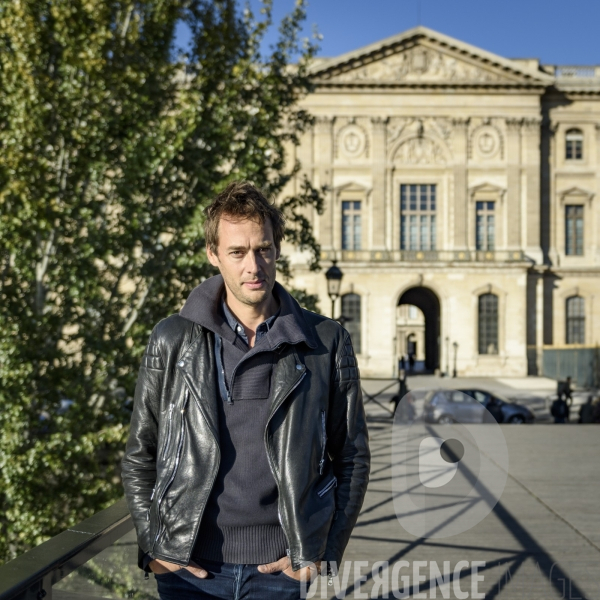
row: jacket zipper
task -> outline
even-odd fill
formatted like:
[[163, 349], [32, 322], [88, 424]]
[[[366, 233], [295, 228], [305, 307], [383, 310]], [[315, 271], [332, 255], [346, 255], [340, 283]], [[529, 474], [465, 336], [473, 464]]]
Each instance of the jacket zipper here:
[[[218, 359], [220, 365], [221, 379], [223, 383], [224, 390], [220, 390], [221, 394], [225, 392], [227, 404], [232, 404], [233, 402], [231, 395], [231, 392], [227, 385], [224, 369], [223, 357], [222, 346], [222, 340], [221, 336], [216, 335], [216, 344], [217, 346], [216, 351], [219, 354]], [[233, 381], [233, 377], [235, 376], [235, 367], [230, 384], [231, 385]]]
[[[273, 461], [267, 439], [267, 433], [270, 420], [276, 411], [274, 411], [270, 416], [267, 422], [264, 435], [265, 439], [265, 444], [267, 448], [267, 455], [269, 460], [269, 464], [278, 489], [278, 519], [285, 535], [288, 540], [290, 539], [283, 522], [280, 506], [281, 496], [278, 480], [275, 476], [275, 470], [273, 467]], [[296, 383], [291, 387], [279, 404], [279, 407], [301, 383], [306, 375], [306, 368]]]
[[147, 513], [147, 521], [150, 521], [150, 513], [151, 505], [153, 498], [155, 494], [156, 489], [156, 485], [155, 485], [152, 490], [152, 492], [150, 498], [150, 505], [148, 506]]
[[157, 533], [154, 540], [153, 546], [153, 550], [156, 543], [163, 531], [162, 521], [160, 513], [160, 506], [166, 494], [176, 475], [179, 466], [185, 431], [184, 425], [185, 421], [183, 413], [185, 412], [186, 407], [189, 396], [189, 391], [186, 387], [186, 392], [183, 405], [181, 410], [182, 414], [181, 421], [181, 428], [179, 441], [177, 451], [174, 468], [168, 482], [162, 491], [157, 503]]
[[165, 445], [163, 449], [162, 458], [164, 459], [166, 456], [170, 441], [171, 437], [172, 425], [172, 416], [174, 405], [172, 402], [169, 407], [168, 426], [167, 435], [167, 439]]
[[319, 474], [322, 476], [325, 462], [325, 454], [327, 438], [326, 431], [326, 414], [325, 410], [321, 410], [321, 425], [322, 443], [322, 447], [321, 458], [319, 462]]
[[[198, 535], [199, 528], [203, 515], [206, 506], [206, 502], [200, 513], [196, 528], [194, 534], [194, 540], [196, 540]], [[212, 491], [219, 469], [217, 468], [214, 472], [212, 476], [212, 480], [211, 481], [207, 498], [208, 499]], [[198, 407], [201, 414], [203, 414], [199, 402], [194, 395], [194, 401]], [[217, 443], [217, 449], [219, 457], [219, 463], [220, 461], [220, 447]]]
[[337, 479], [334, 475], [333, 479], [328, 482], [321, 490], [317, 491], [317, 495], [321, 498], [329, 491], [333, 488], [338, 486], [337, 485]]

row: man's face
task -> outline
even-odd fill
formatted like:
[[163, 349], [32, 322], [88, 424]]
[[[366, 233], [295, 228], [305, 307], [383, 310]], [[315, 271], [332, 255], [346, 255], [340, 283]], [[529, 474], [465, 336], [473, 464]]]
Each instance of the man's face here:
[[275, 247], [271, 222], [267, 219], [262, 225], [258, 220], [238, 219], [224, 215], [219, 222], [218, 248], [216, 254], [208, 247], [207, 255], [211, 264], [219, 269], [224, 279], [228, 294], [232, 294], [237, 301], [248, 306], [258, 306], [270, 300], [276, 276], [276, 261], [279, 257], [279, 250]]

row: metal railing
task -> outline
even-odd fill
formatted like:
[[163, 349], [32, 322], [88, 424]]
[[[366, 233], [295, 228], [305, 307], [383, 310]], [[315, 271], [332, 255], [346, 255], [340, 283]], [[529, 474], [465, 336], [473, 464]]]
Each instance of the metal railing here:
[[341, 262], [372, 263], [404, 263], [439, 262], [520, 262], [525, 260], [525, 253], [521, 250], [470, 251], [466, 250], [429, 250], [425, 251], [413, 250], [376, 251], [364, 250], [343, 250], [339, 251], [322, 251], [321, 260], [337, 260]]
[[[74, 526], [0, 567], [0, 600], [53, 600], [53, 586], [88, 561], [110, 546], [133, 529], [133, 523], [124, 498], [111, 506]], [[63, 594], [56, 594], [55, 598], [59, 597]]]
[[559, 78], [592, 78], [600, 76], [600, 68], [593, 66], [573, 66], [555, 66], [555, 76]]

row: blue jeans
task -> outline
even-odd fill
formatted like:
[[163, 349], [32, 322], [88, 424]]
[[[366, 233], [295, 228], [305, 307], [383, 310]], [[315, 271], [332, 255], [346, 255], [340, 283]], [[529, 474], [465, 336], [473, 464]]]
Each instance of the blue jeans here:
[[260, 573], [255, 564], [237, 564], [208, 561], [203, 561], [198, 564], [208, 572], [208, 577], [203, 579], [197, 577], [185, 568], [177, 571], [163, 574], [155, 574], [160, 600], [298, 600], [307, 596], [306, 591], [308, 582], [304, 583], [287, 576], [282, 572], [267, 574]]

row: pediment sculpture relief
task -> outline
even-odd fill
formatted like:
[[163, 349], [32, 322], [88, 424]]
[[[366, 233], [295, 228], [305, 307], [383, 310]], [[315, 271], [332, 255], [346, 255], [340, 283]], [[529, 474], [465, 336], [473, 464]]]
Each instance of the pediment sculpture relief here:
[[394, 163], [398, 164], [413, 165], [446, 165], [446, 158], [443, 149], [431, 139], [418, 137], [409, 139], [402, 143], [398, 148], [394, 156]]
[[337, 82], [386, 81], [419, 82], [459, 82], [492, 83], [501, 81], [502, 77], [498, 74], [486, 68], [461, 60], [437, 50], [418, 46], [339, 74], [334, 75], [330, 78]]
[[[450, 151], [452, 146], [450, 137], [452, 132], [452, 127], [451, 120], [446, 117], [416, 117], [410, 118], [398, 117], [394, 117], [389, 120], [387, 131], [387, 143], [388, 153], [393, 151], [399, 139], [403, 137], [408, 137], [423, 141], [425, 145], [431, 138], [444, 140]], [[445, 163], [445, 154], [439, 145], [432, 141], [432, 142], [439, 150]]]

